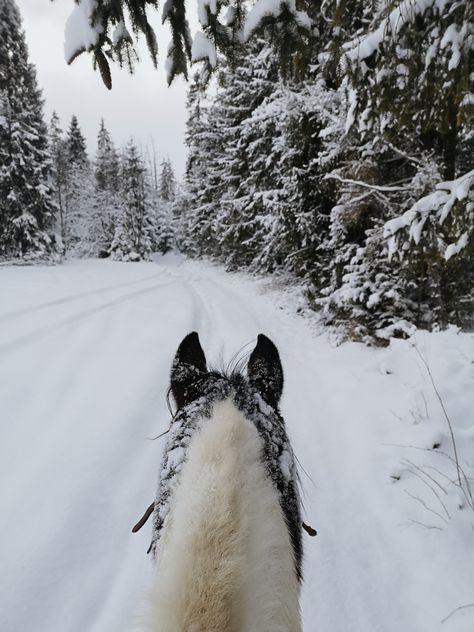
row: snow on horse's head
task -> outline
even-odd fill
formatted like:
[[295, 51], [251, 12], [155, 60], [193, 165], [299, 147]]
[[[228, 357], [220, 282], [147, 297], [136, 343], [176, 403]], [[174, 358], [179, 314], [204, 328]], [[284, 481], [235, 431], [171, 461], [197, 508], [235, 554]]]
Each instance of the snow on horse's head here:
[[247, 377], [236, 371], [228, 375], [208, 370], [205, 356], [197, 333], [193, 332], [181, 341], [171, 369], [171, 391], [178, 409], [171, 423], [162, 463], [158, 493], [155, 504], [152, 548], [155, 560], [155, 570], [145, 625], [150, 632], [297, 632], [301, 629], [298, 601], [302, 556], [300, 509], [295, 461], [278, 406], [283, 386], [283, 373], [278, 350], [269, 339], [261, 334], [248, 362]]

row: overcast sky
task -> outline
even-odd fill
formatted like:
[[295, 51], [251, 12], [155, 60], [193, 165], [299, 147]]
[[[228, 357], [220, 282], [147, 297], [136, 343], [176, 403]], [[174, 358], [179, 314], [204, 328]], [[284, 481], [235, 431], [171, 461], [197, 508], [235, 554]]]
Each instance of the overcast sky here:
[[150, 14], [151, 23], [156, 27], [159, 49], [159, 69], [155, 70], [148, 56], [145, 44], [141, 45], [141, 62], [132, 76], [117, 66], [112, 67], [113, 88], [109, 92], [104, 86], [98, 72], [93, 71], [91, 57], [86, 54], [79, 56], [69, 67], [65, 64], [63, 47], [65, 22], [74, 5], [72, 0], [16, 0], [21, 12], [30, 54], [30, 60], [36, 65], [39, 83], [45, 99], [45, 113], [48, 123], [54, 109], [61, 119], [63, 129], [67, 128], [72, 114], [76, 114], [92, 155], [95, 151], [100, 120], [103, 116], [116, 145], [121, 147], [132, 135], [142, 147], [151, 146], [153, 140], [158, 156], [169, 156], [179, 177], [183, 174], [186, 152], [184, 143], [186, 84], [180, 78], [168, 89], [163, 68], [165, 55], [170, 37], [168, 28], [161, 26], [159, 16]]

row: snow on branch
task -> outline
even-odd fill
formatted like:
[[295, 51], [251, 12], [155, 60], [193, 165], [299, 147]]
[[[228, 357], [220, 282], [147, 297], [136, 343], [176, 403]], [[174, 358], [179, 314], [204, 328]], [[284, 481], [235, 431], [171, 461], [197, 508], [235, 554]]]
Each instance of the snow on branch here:
[[192, 58], [192, 62], [203, 61], [208, 61], [211, 67], [215, 68], [217, 64], [217, 56], [216, 49], [213, 43], [208, 39], [204, 33], [198, 31], [195, 36], [193, 41], [191, 53]]
[[103, 32], [103, 27], [100, 20], [96, 20], [95, 24], [93, 24], [93, 16], [98, 4], [97, 0], [80, 0], [66, 21], [65, 32], [64, 50], [66, 62], [70, 65], [77, 56], [83, 52], [92, 50], [98, 43], [100, 36]]
[[356, 186], [380, 192], [396, 192], [405, 191], [407, 187], [385, 186], [372, 185], [362, 181], [345, 178], [343, 178], [337, 174], [333, 173], [329, 173], [324, 176], [324, 179], [335, 179], [342, 183]]
[[296, 9], [296, 0], [258, 0], [248, 14], [243, 27], [243, 37], [244, 41], [248, 40], [251, 35], [259, 28], [263, 20], [268, 17], [279, 18], [285, 10], [289, 11], [294, 17], [297, 25], [310, 31], [312, 28], [312, 22], [307, 13]]
[[389, 256], [391, 257], [398, 251], [401, 233], [408, 232], [408, 240], [418, 244], [422, 236], [424, 228], [428, 220], [441, 227], [458, 202], [466, 202], [466, 213], [463, 224], [466, 229], [455, 242], [447, 245], [444, 251], [444, 260], [448, 260], [467, 246], [470, 234], [473, 230], [474, 198], [474, 169], [467, 173], [455, 180], [441, 183], [436, 186], [436, 190], [420, 199], [402, 215], [387, 222], [384, 228], [384, 238], [389, 239]]
[[370, 33], [358, 41], [352, 41], [345, 45], [347, 57], [352, 61], [359, 61], [367, 58], [377, 51], [388, 34], [395, 38], [405, 24], [413, 22], [417, 16], [422, 15], [428, 8], [437, 7], [439, 11], [443, 11], [447, 3], [447, 0], [402, 0], [398, 6], [392, 10], [386, 18], [382, 20], [376, 30]]

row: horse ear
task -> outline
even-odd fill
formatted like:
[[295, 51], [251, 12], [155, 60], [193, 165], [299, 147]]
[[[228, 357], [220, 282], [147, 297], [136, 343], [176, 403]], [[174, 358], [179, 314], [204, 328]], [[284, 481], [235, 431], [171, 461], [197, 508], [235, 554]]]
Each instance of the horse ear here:
[[171, 373], [171, 391], [179, 409], [188, 404], [198, 397], [199, 389], [197, 382], [200, 382], [207, 372], [206, 361], [205, 355], [201, 346], [197, 332], [192, 332], [183, 339], [179, 346], [172, 364]]
[[257, 345], [250, 356], [247, 369], [248, 377], [250, 382], [257, 390], [266, 402], [275, 408], [277, 407], [283, 390], [283, 371], [278, 350], [271, 340], [262, 334], [258, 334]]

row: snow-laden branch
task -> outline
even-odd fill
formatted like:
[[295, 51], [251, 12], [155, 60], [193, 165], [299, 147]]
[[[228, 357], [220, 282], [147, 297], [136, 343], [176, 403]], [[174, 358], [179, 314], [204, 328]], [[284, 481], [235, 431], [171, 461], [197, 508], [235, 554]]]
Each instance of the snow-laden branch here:
[[243, 27], [243, 38], [245, 42], [260, 25], [265, 17], [271, 17], [278, 18], [286, 9], [293, 15], [298, 26], [302, 27], [310, 31], [312, 27], [312, 22], [306, 12], [297, 10], [296, 5], [296, 0], [258, 0], [248, 14]]
[[378, 50], [381, 44], [387, 35], [391, 35], [394, 40], [404, 25], [414, 21], [417, 16], [422, 15], [428, 8], [437, 7], [441, 12], [445, 7], [448, 0], [403, 0], [397, 7], [392, 10], [386, 18], [382, 20], [377, 29], [359, 40], [353, 40], [345, 45], [347, 57], [352, 61], [362, 60], [371, 56], [374, 52]]
[[80, 53], [91, 50], [98, 44], [100, 36], [103, 32], [103, 26], [99, 19], [93, 23], [93, 16], [98, 4], [97, 0], [82, 0], [76, 5], [66, 21], [64, 47], [64, 52], [66, 61], [69, 65]]
[[207, 61], [212, 68], [215, 68], [217, 64], [217, 53], [214, 44], [207, 38], [205, 34], [198, 30], [193, 40], [191, 55], [193, 62], [200, 61]]
[[474, 230], [472, 218], [469, 222], [469, 215], [474, 213], [474, 201], [469, 201], [469, 195], [474, 191], [474, 169], [455, 180], [441, 183], [436, 186], [436, 190], [420, 199], [400, 217], [392, 219], [385, 224], [384, 231], [384, 237], [389, 240], [389, 252], [391, 257], [398, 250], [400, 230], [408, 230], [408, 240], [418, 244], [422, 236], [423, 230], [428, 219], [441, 226], [458, 202], [466, 200], [467, 204], [466, 209], [467, 215], [465, 224], [467, 228], [458, 238], [455, 242], [448, 245], [445, 250], [444, 255], [445, 260], [449, 260], [453, 256], [459, 253], [468, 243], [470, 233]]
[[324, 175], [324, 179], [333, 179], [337, 180], [342, 183], [369, 189], [374, 191], [381, 192], [397, 192], [406, 191], [406, 187], [385, 186], [381, 186], [369, 184], [365, 182], [351, 179], [343, 178], [339, 175], [332, 173]]

